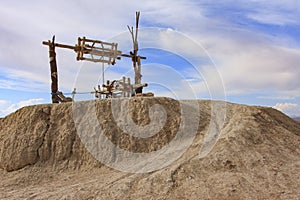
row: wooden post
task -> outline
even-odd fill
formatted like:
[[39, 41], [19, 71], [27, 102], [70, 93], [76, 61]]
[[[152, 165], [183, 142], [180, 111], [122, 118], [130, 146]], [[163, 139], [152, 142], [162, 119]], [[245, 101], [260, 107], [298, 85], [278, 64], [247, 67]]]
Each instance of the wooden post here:
[[129, 77], [127, 79], [128, 84], [127, 82], [127, 86], [126, 88], [127, 96], [125, 97], [131, 97], [132, 92], [131, 92], [130, 88], [131, 89], [130, 85], [131, 87], [131, 81]]
[[122, 97], [126, 97], [126, 79], [124, 75], [122, 78], [122, 88], [123, 86], [122, 93]]
[[138, 43], [138, 39], [137, 41], [138, 35], [138, 28], [140, 12], [136, 12], [136, 21], [135, 34], [133, 27], [129, 27], [128, 25], [128, 29], [131, 35], [133, 43], [133, 52], [130, 52], [130, 56], [132, 57], [133, 66], [135, 74], [135, 84], [139, 84], [141, 83], [141, 79], [140, 70], [141, 66], [137, 66], [138, 58], [138, 49], [139, 51]]
[[136, 12], [136, 25], [135, 29], [136, 33], [135, 33], [133, 45], [134, 45], [134, 67], [136, 72], [135, 73], [135, 84], [140, 84], [141, 82], [141, 78], [140, 74], [141, 68], [140, 70], [141, 66], [142, 65], [138, 65], [137, 67], [138, 61], [138, 57], [137, 53], [139, 48], [138, 45], [138, 40], [137, 42], [138, 34], [138, 30], [139, 20], [140, 12]]
[[[130, 52], [130, 56], [132, 59], [135, 76], [135, 80], [134, 83], [137, 84], [141, 84], [141, 77], [142, 79], [141, 70], [141, 62], [140, 60], [142, 57], [141, 58], [138, 54], [139, 47], [138, 46], [138, 36], [139, 22], [140, 12], [136, 12], [136, 21], [135, 34], [133, 27], [130, 27], [128, 26], [129, 31], [131, 35], [133, 43], [133, 52]], [[143, 87], [135, 89], [135, 93], [142, 93], [143, 91]]]
[[[52, 99], [52, 103], [59, 103], [59, 99], [57, 98], [58, 86], [58, 80], [57, 65], [56, 61], [55, 44], [55, 36], [53, 36], [51, 44], [49, 46], [49, 55], [50, 63], [51, 81], [51, 89]], [[49, 42], [50, 44], [50, 41]]]

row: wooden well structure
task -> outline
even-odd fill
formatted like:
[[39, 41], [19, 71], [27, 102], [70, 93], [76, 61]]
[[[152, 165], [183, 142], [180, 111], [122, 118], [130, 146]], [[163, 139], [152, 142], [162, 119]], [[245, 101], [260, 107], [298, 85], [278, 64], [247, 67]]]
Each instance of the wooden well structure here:
[[[69, 45], [57, 43], [55, 43], [55, 36], [51, 39], [53, 40], [43, 41], [43, 45], [47, 45], [49, 48], [49, 54], [51, 78], [51, 88], [52, 102], [55, 103], [72, 101], [76, 93], [76, 89], [74, 89], [73, 94], [73, 98], [64, 97], [63, 93], [58, 90], [58, 76], [55, 47], [74, 50], [77, 56], [76, 59], [79, 61], [88, 61], [92, 62], [105, 64], [110, 65], [115, 65], [117, 60], [121, 60], [121, 57], [126, 57], [131, 58], [133, 65], [135, 75], [134, 80], [132, 84], [130, 78], [123, 77], [119, 80], [115, 80], [111, 81], [107, 80], [102, 86], [98, 85], [93, 92], [97, 98], [115, 98], [120, 97], [143, 96], [153, 96], [153, 93], [143, 94], [142, 92], [144, 87], [148, 86], [146, 83], [142, 84], [141, 81], [142, 76], [141, 73], [141, 60], [147, 58], [142, 56], [138, 55], [138, 28], [140, 12], [136, 12], [136, 24], [135, 28], [128, 26], [128, 29], [131, 35], [133, 44], [133, 50], [128, 54], [123, 54], [118, 48], [118, 44], [105, 42], [98, 40], [88, 39], [84, 37], [78, 39], [77, 44], [73, 45]], [[104, 68], [103, 70], [103, 81], [104, 79]]]

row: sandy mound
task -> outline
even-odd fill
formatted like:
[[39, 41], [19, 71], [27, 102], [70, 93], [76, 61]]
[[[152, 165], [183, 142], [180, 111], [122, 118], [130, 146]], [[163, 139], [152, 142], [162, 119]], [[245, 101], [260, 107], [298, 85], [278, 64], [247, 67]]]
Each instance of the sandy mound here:
[[[271, 108], [255, 107], [226, 103], [226, 119], [223, 127], [215, 127], [222, 132], [219, 139], [209, 154], [200, 158], [199, 153], [207, 134], [216, 120], [211, 105], [225, 105], [221, 102], [200, 101], [192, 103], [199, 105], [199, 116], [195, 112], [195, 107], [187, 106], [187, 111], [191, 116], [191, 123], [197, 118], [197, 133], [192, 144], [182, 156], [170, 165], [161, 169], [147, 173], [125, 173], [108, 167], [95, 159], [94, 152], [105, 151], [105, 147], [99, 149], [86, 147], [85, 135], [90, 138], [89, 142], [96, 143], [99, 139], [97, 134], [92, 135], [89, 130], [102, 130], [108, 140], [104, 143], [111, 143], [126, 151], [134, 152], [140, 155], [147, 154], [162, 149], [176, 138], [182, 122], [180, 102], [167, 98], [134, 98], [129, 100], [129, 108], [128, 112], [131, 120], [140, 127], [144, 127], [151, 132], [158, 133], [146, 138], [139, 138], [123, 132], [129, 122], [126, 115], [115, 116], [112, 110], [112, 100], [93, 101], [78, 103], [75, 110], [71, 103], [33, 106], [23, 108], [0, 120], [0, 198], [14, 199], [23, 198], [43, 199], [47, 198], [56, 199], [297, 199], [300, 195], [300, 124], [281, 113]], [[118, 152], [107, 155], [108, 164], [121, 163]], [[151, 110], [150, 106], [161, 105], [165, 111], [159, 115], [150, 115], [161, 110]], [[182, 144], [188, 144], [191, 135], [187, 134], [179, 138]], [[100, 125], [89, 124], [93, 111]], [[213, 137], [205, 144], [212, 145], [214, 141]], [[83, 128], [77, 124], [84, 124], [91, 129]], [[84, 107], [89, 103], [93, 103], [94, 107]], [[157, 126], [146, 126], [155, 121]], [[170, 158], [176, 152], [169, 152]], [[116, 110], [121, 113], [122, 106]], [[154, 116], [163, 116], [156, 120]], [[125, 105], [123, 100], [118, 104]], [[153, 160], [154, 164], [160, 160]], [[79, 117], [73, 117], [80, 113]]]

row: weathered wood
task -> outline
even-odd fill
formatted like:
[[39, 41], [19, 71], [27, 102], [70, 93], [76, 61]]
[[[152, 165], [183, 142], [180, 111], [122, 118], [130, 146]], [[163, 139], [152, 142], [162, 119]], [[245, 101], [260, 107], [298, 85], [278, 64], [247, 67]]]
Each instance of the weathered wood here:
[[125, 90], [126, 86], [126, 78], [124, 75], [122, 78], [122, 88], [123, 86], [122, 91], [122, 97], [125, 97], [126, 95], [126, 88]]
[[81, 53], [82, 55], [82, 51], [80, 51], [81, 47], [81, 39], [82, 38], [78, 37], [78, 43], [76, 47], [80, 49], [77, 51], [76, 50], [77, 56], [76, 60], [77, 59], [78, 62], [82, 56]]
[[[57, 43], [53, 43], [53, 45], [49, 40], [48, 42], [44, 41], [43, 40], [43, 44], [48, 46], [52, 46], [69, 49], [74, 50], [77, 54], [77, 60], [86, 60], [94, 62], [101, 62], [114, 65], [115, 63], [115, 59], [119, 59], [122, 54], [122, 52], [117, 50], [117, 44], [115, 43], [111, 43], [103, 42], [99, 40], [93, 40], [84, 38], [86, 37], [80, 38], [79, 36], [77, 45], [74, 46]], [[85, 54], [87, 54], [93, 56], [97, 56], [101, 57], [101, 59], [85, 57], [84, 58]], [[95, 46], [96, 44], [101, 46]]]
[[[121, 56], [126, 57], [134, 58], [133, 57], [135, 56], [126, 54], [121, 54]], [[139, 56], [141, 60], [142, 59], [146, 59], [147, 58], [143, 56]]]
[[52, 99], [52, 103], [59, 103], [59, 98], [58, 100], [56, 93], [57, 95], [58, 89], [58, 76], [57, 67], [56, 58], [55, 45], [54, 40], [55, 42], [55, 36], [53, 36], [52, 41], [53, 42], [48, 41], [49, 45], [49, 56], [50, 64], [51, 82], [51, 89]]
[[83, 39], [79, 38], [81, 40], [85, 40], [87, 42], [100, 43], [98, 44], [111, 45], [116, 43], [111, 43], [105, 42], [98, 40], [86, 39], [88, 38], [83, 37]]
[[98, 88], [97, 90], [94, 86], [95, 96], [97, 98], [101, 98], [101, 95], [105, 95], [107, 99], [108, 98], [113, 97], [111, 98], [118, 97], [131, 97], [135, 95], [135, 90], [141, 88], [146, 87], [149, 85], [147, 83], [141, 84], [131, 84], [131, 82], [130, 78], [122, 77], [122, 79], [118, 80], [113, 80], [115, 81], [111, 82], [108, 80], [107, 79], [107, 83], [102, 85], [102, 90], [98, 84]]
[[[137, 61], [136, 74], [136, 78], [138, 83], [136, 84], [140, 84], [141, 82], [142, 75], [141, 74], [141, 63], [140, 58], [141, 57], [137, 56]], [[139, 92], [142, 93], [142, 92], [143, 91]]]
[[61, 100], [59, 101], [63, 103], [64, 102], [69, 102], [73, 101], [72, 98], [68, 97], [65, 97], [62, 92], [58, 91], [57, 93], [57, 97]]
[[79, 60], [84, 60], [94, 62], [99, 62], [108, 64], [112, 64], [107, 60], [99, 59], [85, 58], [82, 58]]
[[66, 45], [65, 44], [53, 43], [49, 41], [45, 42], [47, 41], [43, 41], [43, 45], [52, 46], [63, 48], [71, 49], [76, 51], [80, 50], [80, 47], [76, 46]]
[[[88, 54], [92, 52], [95, 52], [100, 55], [102, 53], [102, 50], [105, 54], [109, 54], [113, 55], [114, 54], [110, 52], [115, 52], [115, 55], [124, 55], [121, 52], [121, 51], [109, 49], [109, 48], [94, 47], [90, 45], [86, 44], [82, 44], [82, 46], [74, 46], [57, 43], [54, 43], [55, 48], [56, 47], [71, 49], [77, 52], [80, 51], [85, 52], [83, 53]], [[43, 45], [47, 45], [48, 46], [53, 45], [50, 41], [43, 41]], [[129, 57], [133, 57], [125, 54], [124, 56]], [[146, 59], [144, 56], [142, 59]], [[83, 50], [82, 48], [83, 46]], [[101, 51], [99, 51], [100, 49]]]
[[131, 81], [129, 77], [127, 79], [126, 90], [126, 94], [127, 92], [126, 97], [131, 97], [133, 92], [131, 85]]
[[[147, 84], [141, 84], [141, 59], [146, 59], [146, 57], [138, 55], [138, 36], [139, 20], [140, 12], [136, 12], [136, 24], [135, 28], [127, 26], [131, 35], [133, 44], [133, 49], [128, 56], [128, 54], [122, 54], [122, 52], [117, 50], [117, 43], [111, 43], [105, 42], [98, 40], [93, 40], [85, 38], [86, 37], [81, 38], [79, 37], [77, 42], [74, 46], [56, 43], [54, 41], [56, 37], [53, 37], [52, 41], [43, 41], [43, 45], [49, 46], [49, 51], [51, 74], [51, 82], [52, 99], [53, 103], [64, 102], [70, 100], [71, 98], [64, 97], [62, 93], [58, 91], [58, 80], [55, 47], [70, 49], [75, 51], [77, 55], [77, 60], [83, 60], [95, 62], [102, 62], [104, 67], [104, 63], [111, 65], [115, 64], [116, 59], [121, 59], [121, 56], [131, 58], [132, 60], [135, 75], [134, 80], [134, 84], [131, 84], [129, 77], [126, 81], [125, 76], [123, 80], [119, 81], [107, 82], [107, 85], [103, 84], [103, 90], [99, 87], [97, 91], [94, 87], [96, 97], [101, 98], [102, 93], [108, 97], [116, 97], [121, 95], [124, 97], [131, 96], [135, 94], [142, 93], [143, 87], [147, 87]], [[74, 97], [75, 91], [73, 94], [73, 99]], [[104, 76], [103, 79], [104, 82]]]
[[[133, 50], [134, 51], [130, 52], [130, 56], [125, 56], [127, 57], [131, 57], [132, 59], [135, 76], [135, 84], [140, 84], [142, 75], [141, 74], [141, 64], [140, 59], [147, 59], [144, 57], [142, 57], [138, 55], [138, 49], [139, 51], [138, 42], [138, 34], [139, 22], [140, 12], [136, 12], [136, 19], [135, 34], [134, 32], [134, 28], [128, 26], [128, 29], [131, 35], [133, 44]], [[136, 91], [136, 93], [142, 93], [142, 88], [137, 88]]]

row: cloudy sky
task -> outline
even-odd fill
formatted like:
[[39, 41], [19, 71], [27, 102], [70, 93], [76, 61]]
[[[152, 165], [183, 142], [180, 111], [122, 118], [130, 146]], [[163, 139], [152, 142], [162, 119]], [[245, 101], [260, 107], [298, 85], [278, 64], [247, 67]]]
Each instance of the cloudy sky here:
[[[81, 0], [51, 1], [22, 1], [10, 0], [1, 3], [0, 12], [0, 36], [0, 118], [23, 106], [42, 103], [50, 103], [50, 77], [47, 47], [42, 45], [42, 41], [50, 39], [55, 33], [57, 42], [74, 45], [79, 37], [85, 36], [89, 38], [120, 43], [118, 48], [127, 54], [130, 49], [130, 36], [127, 29], [127, 25], [134, 25], [134, 20], [135, 11], [141, 11], [140, 24], [141, 29], [139, 37], [140, 53], [148, 57], [143, 63], [143, 81], [153, 84], [148, 90], [160, 95], [173, 96], [180, 98], [208, 98], [225, 100], [230, 102], [274, 107], [291, 116], [300, 116], [300, 1], [296, 0], [279, 1], [255, 0], [224, 0], [220, 1], [196, 0], [181, 0], [123, 1], [119, 0], [101, 1], [95, 0], [85, 1]], [[69, 94], [75, 86], [78, 92], [92, 91], [100, 81], [101, 68], [100, 64], [77, 62], [75, 53], [69, 50], [57, 49], [57, 56], [59, 71], [59, 90]], [[118, 79], [123, 75], [132, 76], [131, 62], [123, 58], [115, 66], [107, 68], [106, 78]], [[194, 92], [192, 96], [190, 91]]]

